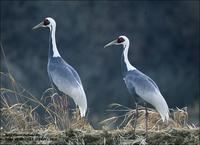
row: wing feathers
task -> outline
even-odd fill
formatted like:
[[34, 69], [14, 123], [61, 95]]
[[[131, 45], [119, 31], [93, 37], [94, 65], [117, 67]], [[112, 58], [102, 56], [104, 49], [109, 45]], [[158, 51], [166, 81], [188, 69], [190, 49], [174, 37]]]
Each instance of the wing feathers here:
[[167, 104], [165, 100], [161, 94], [155, 82], [150, 78], [138, 70], [128, 71], [124, 78], [125, 82], [126, 85], [130, 93], [131, 92], [135, 90], [136, 94], [142, 98], [145, 101], [149, 103], [154, 106], [161, 116], [162, 120], [168, 120], [169, 118], [169, 109]]
[[57, 58], [53, 58], [55, 59], [51, 60], [50, 64], [48, 64], [48, 73], [53, 82], [59, 90], [60, 91], [71, 97], [74, 101], [77, 106], [78, 104], [79, 110], [80, 108], [81, 117], [85, 116], [85, 114], [87, 110], [87, 101], [85, 93], [79, 76], [78, 77], [78, 73], [68, 64], [62, 59]]

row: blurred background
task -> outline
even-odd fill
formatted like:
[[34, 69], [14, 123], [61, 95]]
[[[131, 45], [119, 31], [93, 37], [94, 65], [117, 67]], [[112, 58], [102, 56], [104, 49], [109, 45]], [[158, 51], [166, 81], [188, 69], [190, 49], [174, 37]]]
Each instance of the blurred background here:
[[[98, 127], [97, 122], [101, 121], [113, 113], [106, 111], [110, 103], [118, 103], [133, 108], [134, 104], [133, 98], [129, 95], [122, 78], [120, 60], [122, 50], [121, 46], [116, 46], [107, 48], [103, 48], [104, 45], [121, 35], [126, 35], [130, 40], [129, 61], [137, 68], [153, 79], [158, 85], [170, 108], [175, 108], [176, 106], [180, 108], [187, 106], [188, 108], [190, 122], [197, 123], [199, 118], [199, 33], [199, 1], [167, 1], [161, 2], [135, 1], [117, 2], [119, 1], [106, 2], [108, 1], [97, 2], [43, 1], [1, 1], [1, 40], [11, 71], [18, 83], [39, 98], [41, 97], [43, 92], [50, 86], [46, 69], [47, 66], [49, 30], [42, 28], [36, 31], [32, 31], [32, 27], [42, 21], [46, 17], [51, 17], [55, 19], [57, 23], [57, 27], [56, 36], [58, 49], [62, 57], [77, 70], [82, 80], [88, 101], [88, 120]], [[5, 71], [5, 63], [1, 56], [1, 71]]]

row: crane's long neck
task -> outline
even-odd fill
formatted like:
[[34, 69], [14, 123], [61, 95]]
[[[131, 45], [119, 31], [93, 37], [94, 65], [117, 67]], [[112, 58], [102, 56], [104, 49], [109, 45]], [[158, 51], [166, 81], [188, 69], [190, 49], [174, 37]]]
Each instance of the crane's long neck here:
[[50, 26], [50, 30], [49, 43], [49, 51], [48, 58], [50, 59], [52, 57], [60, 57], [60, 55], [57, 48], [55, 36], [56, 27]]
[[129, 41], [127, 41], [127, 43], [123, 46], [124, 48], [121, 59], [121, 64], [123, 76], [127, 71], [133, 70], [137, 69], [131, 65], [128, 58], [129, 43]]

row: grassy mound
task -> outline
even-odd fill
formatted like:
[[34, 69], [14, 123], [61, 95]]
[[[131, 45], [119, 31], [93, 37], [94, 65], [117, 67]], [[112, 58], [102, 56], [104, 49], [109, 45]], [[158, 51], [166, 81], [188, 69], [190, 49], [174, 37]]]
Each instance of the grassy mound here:
[[150, 131], [147, 138], [144, 138], [145, 131], [143, 130], [137, 130], [135, 135], [133, 131], [123, 130], [115, 130], [109, 131], [97, 130], [87, 131], [75, 130], [71, 130], [64, 132], [48, 132], [42, 131], [44, 132], [26, 133], [1, 133], [1, 137], [0, 138], [1, 144], [65, 144], [70, 145], [68, 144], [79, 145], [121, 145], [128, 144], [126, 145], [138, 144], [145, 145], [143, 144], [154, 145], [172, 144], [183, 145], [198, 145], [199, 143], [199, 136], [200, 134], [199, 129], [195, 128], [197, 129], [172, 129], [164, 131]]

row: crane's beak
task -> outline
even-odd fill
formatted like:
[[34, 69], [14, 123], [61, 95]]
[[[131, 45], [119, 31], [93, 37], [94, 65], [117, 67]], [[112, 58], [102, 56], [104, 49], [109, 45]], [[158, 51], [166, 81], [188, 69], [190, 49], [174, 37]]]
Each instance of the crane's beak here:
[[112, 45], [116, 45], [117, 44], [117, 40], [113, 40], [113, 41], [105, 45], [104, 48], [105, 48]]
[[44, 27], [43, 22], [40, 23], [32, 28], [32, 30], [42, 27]]

